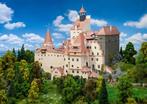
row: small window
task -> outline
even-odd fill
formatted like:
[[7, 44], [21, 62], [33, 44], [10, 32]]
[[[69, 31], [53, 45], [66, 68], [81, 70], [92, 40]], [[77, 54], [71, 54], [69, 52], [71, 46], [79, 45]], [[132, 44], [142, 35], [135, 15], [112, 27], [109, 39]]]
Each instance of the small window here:
[[99, 55], [99, 53], [96, 54]]
[[79, 61], [78, 57], [77, 60], [78, 61]]
[[95, 48], [96, 50], [96, 45]]
[[93, 51], [92, 54], [93, 55], [94, 55]]
[[98, 68], [100, 68], [100, 65], [98, 65]]
[[66, 60], [64, 57], [64, 62]]
[[74, 58], [72, 58], [72, 61], [74, 61]]
[[74, 65], [71, 66], [74, 67]]
[[67, 63], [66, 66], [67, 67], [68, 67]]
[[95, 59], [98, 61], [98, 58]]
[[76, 72], [79, 73], [79, 71]]
[[90, 59], [93, 61], [93, 58]]
[[72, 73], [74, 73], [74, 70], [72, 70]]
[[67, 59], [70, 60], [70, 58]]

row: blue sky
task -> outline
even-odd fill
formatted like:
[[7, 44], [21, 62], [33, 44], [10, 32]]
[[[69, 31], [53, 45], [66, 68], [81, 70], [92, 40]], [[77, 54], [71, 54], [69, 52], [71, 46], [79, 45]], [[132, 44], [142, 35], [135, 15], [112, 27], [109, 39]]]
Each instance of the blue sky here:
[[120, 33], [120, 45], [124, 47], [126, 43], [130, 41], [134, 43], [136, 48], [138, 49], [142, 41], [147, 41], [147, 0], [0, 0], [0, 51], [2, 51], [13, 48], [20, 48], [21, 44], [25, 44], [26, 48], [33, 49], [40, 46], [44, 38], [47, 28], [51, 33], [55, 46], [60, 45], [63, 40], [69, 38], [69, 34], [68, 31], [72, 24], [75, 20], [78, 12], [82, 5], [83, 5], [86, 10], [88, 15], [91, 15], [92, 21], [91, 25], [93, 30], [97, 30], [105, 25], [111, 25], [115, 26], [119, 29]]

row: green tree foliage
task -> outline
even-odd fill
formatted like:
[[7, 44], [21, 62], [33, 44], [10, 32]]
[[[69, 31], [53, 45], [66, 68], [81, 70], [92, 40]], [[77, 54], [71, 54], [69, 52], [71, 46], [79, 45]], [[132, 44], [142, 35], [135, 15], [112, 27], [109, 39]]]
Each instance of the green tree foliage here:
[[123, 51], [121, 46], [119, 53], [122, 57], [123, 59]]
[[143, 54], [143, 60], [146, 64], [147, 60], [147, 42], [143, 42], [141, 46], [141, 49], [140, 50]]
[[15, 57], [16, 57], [16, 52], [14, 47], [12, 50], [12, 51]]
[[64, 83], [64, 85], [63, 92], [62, 92], [64, 104], [69, 104], [73, 102], [71, 101], [75, 101], [74, 100], [77, 96], [80, 90], [80, 87], [76, 82], [72, 76], [67, 76], [67, 78], [65, 78]]
[[134, 46], [130, 41], [126, 46], [125, 50], [123, 52], [123, 62], [133, 64], [135, 64], [135, 60], [134, 56], [137, 52], [134, 47]]
[[36, 60], [33, 64], [32, 69], [32, 74], [33, 80], [34, 78], [41, 79], [42, 73], [41, 64], [37, 61]]
[[6, 77], [8, 78], [5, 78], [9, 81], [13, 80], [14, 76], [15, 76], [15, 72], [13, 68], [9, 68], [5, 71], [7, 72], [7, 76]]
[[23, 44], [20, 51], [21, 55], [20, 54], [21, 60], [25, 59], [25, 51], [24, 44]]
[[27, 50], [25, 51], [25, 55], [24, 59], [29, 63], [35, 62], [34, 61], [34, 52], [30, 51], [31, 50]]
[[127, 74], [128, 76], [133, 82], [142, 83], [144, 82], [145, 84], [147, 81], [147, 77], [146, 79], [147, 73], [147, 65], [145, 64], [137, 64], [137, 65], [131, 68], [129, 68], [131, 69], [127, 71]]
[[29, 92], [28, 99], [29, 97], [29, 102], [32, 103], [36, 103], [36, 101], [39, 96], [39, 88], [37, 82], [37, 81], [38, 80], [34, 79], [31, 84], [31, 86]]
[[108, 104], [108, 94], [106, 86], [105, 79], [102, 80], [102, 85], [99, 96], [99, 104]]
[[8, 100], [6, 90], [2, 89], [1, 91], [0, 89], [0, 104], [7, 104]]
[[137, 104], [137, 103], [134, 98], [129, 98], [128, 97], [127, 102], [126, 104]]
[[96, 90], [98, 94], [99, 102], [99, 104], [108, 104], [108, 95], [106, 85], [105, 80], [102, 75], [99, 75], [96, 85]]
[[147, 42], [143, 42], [141, 46], [140, 50], [136, 58], [136, 62], [139, 64], [142, 64], [147, 63]]
[[85, 97], [83, 96], [79, 96], [79, 98], [78, 96], [73, 104], [88, 104], [86, 101]]
[[18, 49], [17, 59], [18, 61], [25, 60], [29, 63], [35, 62], [34, 61], [34, 52], [29, 50], [25, 50], [24, 45], [24, 43], [19, 51]]
[[2, 58], [2, 63], [3, 67], [2, 65], [3, 69], [3, 70], [7, 70], [9, 68], [13, 68], [15, 61], [16, 63], [16, 58], [12, 52], [11, 51], [7, 51], [6, 53]]
[[83, 91], [84, 95], [89, 103], [95, 101], [96, 97], [97, 97], [96, 86], [96, 81], [94, 79], [90, 79], [86, 81]]
[[126, 103], [128, 98], [131, 97], [132, 93], [131, 92], [132, 85], [129, 79], [127, 78], [129, 77], [123, 76], [119, 78], [119, 81], [117, 87], [119, 91], [119, 102], [123, 104], [125, 104]]

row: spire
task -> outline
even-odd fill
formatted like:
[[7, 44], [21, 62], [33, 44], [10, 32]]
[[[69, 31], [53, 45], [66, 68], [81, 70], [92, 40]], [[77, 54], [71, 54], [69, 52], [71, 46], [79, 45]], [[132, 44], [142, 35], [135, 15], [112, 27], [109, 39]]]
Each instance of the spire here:
[[49, 30], [47, 30], [45, 38], [43, 45], [43, 47], [49, 48], [52, 49], [54, 48], [51, 36]]
[[86, 13], [85, 8], [84, 10], [83, 4], [79, 12], [80, 13]]
[[51, 36], [49, 31], [48, 29], [45, 37], [44, 43], [46, 44], [50, 43], [48, 44], [52, 44], [52, 41]]

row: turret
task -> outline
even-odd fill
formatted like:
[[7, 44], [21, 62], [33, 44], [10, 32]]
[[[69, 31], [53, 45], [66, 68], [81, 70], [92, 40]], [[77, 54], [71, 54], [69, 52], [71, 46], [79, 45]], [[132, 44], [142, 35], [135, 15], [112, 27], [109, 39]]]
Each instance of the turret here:
[[43, 48], [50, 49], [54, 49], [54, 47], [51, 36], [49, 31], [47, 31], [43, 45]]
[[83, 6], [82, 6], [79, 12], [80, 20], [80, 21], [84, 21], [86, 18], [86, 12]]

